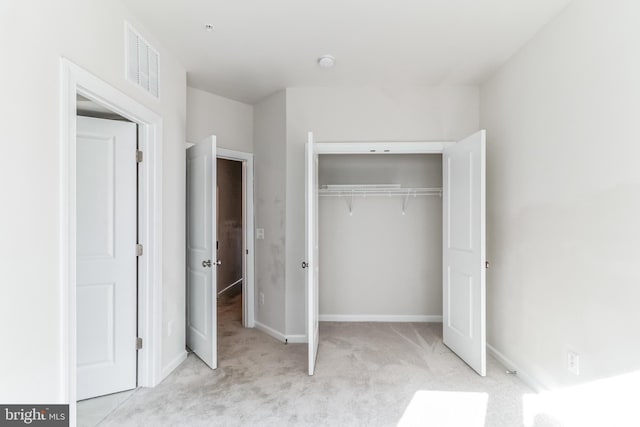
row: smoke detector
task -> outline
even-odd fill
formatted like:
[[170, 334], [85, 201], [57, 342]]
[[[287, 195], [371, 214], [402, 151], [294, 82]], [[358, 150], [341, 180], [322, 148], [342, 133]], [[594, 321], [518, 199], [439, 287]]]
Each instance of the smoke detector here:
[[317, 62], [320, 67], [323, 68], [327, 69], [328, 68], [332, 68], [335, 64], [335, 58], [331, 55], [322, 55], [322, 56], [318, 58]]

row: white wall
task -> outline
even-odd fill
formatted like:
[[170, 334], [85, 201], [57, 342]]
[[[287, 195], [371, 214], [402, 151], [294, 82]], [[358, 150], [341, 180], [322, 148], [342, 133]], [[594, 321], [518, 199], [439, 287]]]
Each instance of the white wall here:
[[[3, 56], [3, 65], [0, 69], [0, 140], [0, 182], [2, 186], [2, 210], [0, 214], [0, 337], [4, 349], [0, 352], [0, 401], [7, 403], [44, 403], [69, 402], [63, 385], [67, 382], [62, 365], [67, 349], [62, 340], [61, 292], [66, 283], [60, 283], [59, 249], [60, 175], [59, 163], [60, 149], [60, 57], [65, 57], [98, 76], [163, 117], [163, 253], [163, 327], [162, 362], [164, 367], [184, 351], [184, 270], [185, 132], [186, 72], [119, 1], [89, 2], [78, 0], [0, 2], [0, 50]], [[156, 100], [124, 80], [124, 23], [125, 19], [130, 21], [161, 53], [161, 100]], [[166, 322], [174, 322], [173, 335], [167, 336]]]
[[[488, 342], [541, 384], [551, 388], [640, 370], [640, 262], [640, 169], [637, 164], [640, 157], [640, 3], [634, 0], [576, 0], [481, 88], [481, 125], [487, 129], [488, 256], [493, 266], [487, 272]], [[567, 351], [571, 349], [580, 355], [580, 377], [573, 376], [566, 371]]]
[[[430, 321], [442, 316], [442, 199], [438, 196], [421, 196], [409, 198], [403, 215], [404, 197], [383, 196], [354, 197], [350, 216], [346, 197], [320, 197], [319, 204], [320, 267], [319, 276], [320, 315], [358, 315], [377, 316], [378, 320], [383, 320], [383, 316], [427, 316]], [[442, 155], [379, 155], [321, 155], [319, 159], [319, 184], [399, 184], [404, 188], [421, 187], [442, 188]]]
[[443, 87], [439, 88], [398, 88], [392, 89], [370, 88], [295, 88], [286, 90], [286, 136], [287, 140], [286, 155], [286, 334], [291, 335], [305, 334], [305, 275], [300, 265], [304, 258], [304, 145], [307, 139], [307, 131], [313, 131], [317, 141], [372, 141], [455, 140], [477, 131], [479, 127], [478, 106], [478, 89], [474, 87]]
[[253, 107], [249, 105], [194, 88], [187, 87], [187, 120], [186, 124], [187, 134], [187, 142], [196, 143], [213, 134], [217, 136], [217, 147], [235, 150], [249, 153], [253, 153]]
[[[255, 227], [264, 229], [264, 239], [256, 240], [255, 276], [256, 280], [256, 326], [264, 325], [280, 334], [285, 330], [285, 200], [286, 170], [284, 166], [286, 151], [286, 101], [285, 92], [281, 91], [259, 102], [254, 108], [254, 139]], [[261, 292], [264, 296], [264, 304], [261, 304]]]

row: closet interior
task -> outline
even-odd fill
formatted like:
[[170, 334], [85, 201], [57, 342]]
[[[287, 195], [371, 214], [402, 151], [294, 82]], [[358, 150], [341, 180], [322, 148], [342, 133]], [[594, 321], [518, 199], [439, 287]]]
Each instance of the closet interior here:
[[320, 265], [319, 270], [319, 321], [433, 321], [442, 321], [442, 236], [443, 232], [442, 203], [442, 154], [373, 154], [319, 154], [318, 159], [318, 232]]

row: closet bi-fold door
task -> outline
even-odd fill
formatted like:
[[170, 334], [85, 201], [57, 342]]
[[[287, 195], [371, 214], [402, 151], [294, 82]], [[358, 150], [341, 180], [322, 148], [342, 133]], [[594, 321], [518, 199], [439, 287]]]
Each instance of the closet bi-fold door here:
[[306, 220], [306, 259], [301, 266], [306, 269], [307, 299], [307, 326], [308, 348], [308, 372], [310, 376], [314, 374], [319, 342], [319, 307], [318, 274], [319, 270], [318, 243], [318, 155], [314, 150], [313, 134], [309, 132], [306, 147], [306, 159], [305, 190], [306, 202], [305, 206]]
[[187, 290], [187, 346], [212, 369], [217, 369], [217, 314], [216, 310], [217, 290], [215, 269], [219, 263], [216, 259], [216, 197], [216, 137], [211, 136], [187, 150], [187, 270], [186, 274]]
[[485, 131], [483, 130], [468, 137], [446, 148], [443, 154], [443, 342], [470, 366], [482, 376], [486, 376], [485, 256]]

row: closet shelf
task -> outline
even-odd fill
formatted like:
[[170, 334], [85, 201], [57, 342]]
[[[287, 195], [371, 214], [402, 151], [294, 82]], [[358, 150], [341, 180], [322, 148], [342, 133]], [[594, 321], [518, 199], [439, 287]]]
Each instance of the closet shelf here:
[[402, 206], [402, 215], [405, 215], [410, 197], [425, 196], [437, 196], [442, 197], [442, 188], [416, 188], [402, 187], [398, 184], [367, 184], [365, 185], [322, 185], [319, 189], [319, 196], [327, 197], [343, 197], [346, 201], [348, 209], [349, 215], [353, 215], [353, 202], [355, 196], [367, 197], [368, 196], [399, 196], [403, 197]]
[[322, 196], [373, 196], [436, 196], [442, 196], [442, 188], [424, 188], [402, 187], [398, 184], [370, 184], [366, 185], [324, 185], [319, 188], [319, 195]]

